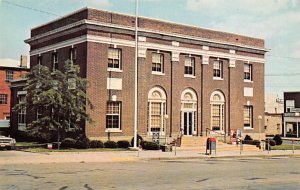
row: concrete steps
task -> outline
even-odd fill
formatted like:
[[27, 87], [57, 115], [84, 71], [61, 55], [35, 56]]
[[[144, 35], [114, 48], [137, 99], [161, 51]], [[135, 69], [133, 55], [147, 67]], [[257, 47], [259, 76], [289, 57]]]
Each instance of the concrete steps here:
[[206, 141], [207, 139], [206, 137], [194, 136], [189, 137], [183, 136], [181, 140], [181, 147], [197, 147], [206, 145]]
[[[206, 142], [208, 137], [194, 136], [189, 137], [183, 136], [181, 140], [181, 147], [178, 147], [178, 151], [198, 151], [205, 152], [206, 148]], [[224, 136], [217, 136], [219, 137], [213, 136], [209, 136], [212, 137], [217, 138], [217, 145], [216, 143], [217, 148], [217, 152], [230, 151], [240, 151], [240, 145], [228, 144], [227, 144], [220, 141], [224, 141]], [[258, 152], [263, 150], [257, 147], [253, 145], [249, 145], [245, 144], [243, 146], [243, 151], [246, 152]]]
[[[240, 145], [236, 146], [236, 145], [220, 143], [221, 142], [217, 143], [217, 152], [234, 151], [240, 151]], [[201, 145], [199, 146], [195, 146], [191, 147], [185, 146], [177, 147], [177, 150], [180, 151], [194, 151], [205, 152], [206, 150], [206, 145]], [[253, 145], [243, 145], [243, 152], [259, 152], [264, 151]]]

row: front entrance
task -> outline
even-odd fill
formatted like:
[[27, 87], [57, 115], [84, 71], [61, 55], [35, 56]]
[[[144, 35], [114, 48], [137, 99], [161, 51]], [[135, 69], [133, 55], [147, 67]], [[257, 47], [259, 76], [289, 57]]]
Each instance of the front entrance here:
[[194, 119], [194, 112], [182, 112], [183, 114], [183, 129], [184, 135], [189, 135], [189, 136], [193, 134], [195, 126]]

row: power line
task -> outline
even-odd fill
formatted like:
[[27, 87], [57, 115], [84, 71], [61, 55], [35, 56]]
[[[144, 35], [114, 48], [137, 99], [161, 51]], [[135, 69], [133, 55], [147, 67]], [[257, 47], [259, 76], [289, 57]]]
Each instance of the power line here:
[[[17, 7], [26, 9], [38, 12], [45, 14], [46, 14], [62, 18], [64, 16], [58, 15], [58, 14], [47, 11], [45, 11], [43, 10], [30, 7], [15, 3], [7, 1], [8, 0], [1, 0], [0, 2], [1, 2], [12, 5], [12, 6], [16, 6]], [[270, 57], [274, 57], [288, 59], [295, 59], [300, 60], [300, 57], [296, 57], [284, 56], [278, 55], [266, 54], [266, 56]], [[66, 19], [70, 20], [74, 20], [77, 21], [77, 20], [69, 18]]]
[[15, 3], [4, 0], [1, 1], [1, 2], [9, 4], [13, 6], [14, 6], [27, 9], [42, 13], [54, 16], [61, 17], [63, 17], [57, 14], [42, 10], [38, 9], [37, 9], [30, 7]]

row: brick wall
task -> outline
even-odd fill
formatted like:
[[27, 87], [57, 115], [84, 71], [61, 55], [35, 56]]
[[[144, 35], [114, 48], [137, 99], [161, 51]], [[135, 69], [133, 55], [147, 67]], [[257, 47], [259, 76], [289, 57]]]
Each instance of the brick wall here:
[[0, 94], [7, 94], [7, 104], [3, 105], [0, 105], [0, 120], [5, 119], [6, 116], [10, 116], [10, 105], [11, 97], [10, 82], [8, 81], [6, 81], [6, 70], [9, 70], [14, 71], [14, 77], [13, 75], [14, 80], [19, 78], [27, 72], [27, 71], [20, 70], [19, 68], [6, 68], [2, 67], [1, 69], [0, 67]]

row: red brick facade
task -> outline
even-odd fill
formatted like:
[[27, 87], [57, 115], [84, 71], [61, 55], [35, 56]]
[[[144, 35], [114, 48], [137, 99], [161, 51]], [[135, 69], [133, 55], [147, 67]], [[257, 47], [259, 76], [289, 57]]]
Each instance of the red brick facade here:
[[[212, 116], [211, 97], [214, 92], [219, 92], [224, 98], [223, 132], [228, 132], [233, 129], [243, 129], [245, 133], [258, 133], [258, 116], [264, 114], [264, 55], [266, 51], [264, 47], [264, 40], [234, 34], [171, 23], [145, 18], [139, 18], [138, 22], [139, 28], [139, 47], [138, 70], [138, 133], [143, 136], [149, 136], [149, 104], [148, 94], [154, 86], [163, 90], [166, 96], [165, 105], [165, 112], [168, 116], [166, 123], [167, 133], [173, 136], [180, 134], [184, 123], [184, 119], [181, 96], [183, 91], [188, 89], [196, 94], [196, 113], [193, 121], [195, 129], [192, 135], [203, 135], [207, 128], [211, 129], [212, 123]], [[112, 136], [133, 137], [134, 115], [134, 27], [134, 17], [126, 15], [91, 9], [83, 9], [61, 19], [51, 22], [31, 30], [31, 38], [25, 41], [31, 45], [31, 67], [36, 65], [38, 56], [43, 56], [43, 64], [51, 67], [51, 56], [54, 51], [58, 53], [59, 58], [59, 68], [63, 67], [64, 61], [68, 59], [71, 47], [76, 48], [77, 54], [76, 63], [80, 64], [82, 76], [87, 78], [90, 83], [87, 94], [94, 106], [94, 110], [87, 110], [95, 122], [85, 126], [87, 136], [91, 138], [99, 138], [108, 136], [106, 116], [107, 110], [107, 101], [114, 100], [121, 103], [120, 124], [121, 128], [117, 131], [112, 130]], [[116, 48], [121, 50], [121, 69], [117, 71], [108, 70], [108, 48]], [[163, 54], [163, 73], [159, 75], [152, 73], [152, 53], [158, 53]], [[184, 75], [186, 57], [193, 57], [195, 61], [194, 69], [196, 74], [190, 78]], [[214, 60], [222, 61], [222, 80], [217, 80], [213, 78]], [[244, 106], [252, 106], [251, 127], [244, 128]], [[251, 81], [244, 81], [244, 63], [252, 65], [251, 76]], [[110, 77], [119, 86], [111, 90], [107, 89], [107, 84]]]
[[5, 117], [9, 118], [10, 116], [10, 106], [11, 96], [10, 85], [10, 81], [6, 80], [6, 70], [13, 71], [13, 78], [14, 80], [19, 78], [24, 74], [26, 73], [28, 69], [24, 68], [6, 67], [1, 67], [0, 65], [0, 94], [6, 94], [7, 96], [7, 104], [0, 104], [0, 120], [5, 119]]

